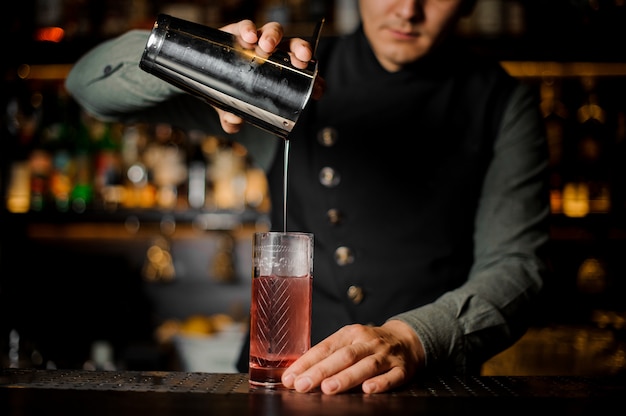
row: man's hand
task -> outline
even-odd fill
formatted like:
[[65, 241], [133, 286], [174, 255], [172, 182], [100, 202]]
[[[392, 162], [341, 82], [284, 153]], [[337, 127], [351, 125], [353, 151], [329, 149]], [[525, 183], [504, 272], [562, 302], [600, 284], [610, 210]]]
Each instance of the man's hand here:
[[[259, 28], [250, 20], [243, 20], [225, 26], [220, 29], [221, 30], [235, 35], [241, 46], [247, 49], [254, 49], [256, 54], [262, 56], [269, 56], [281, 44], [284, 33], [283, 27], [278, 22], [269, 22]], [[288, 42], [289, 52], [292, 65], [297, 68], [305, 69], [312, 58], [312, 46], [306, 41], [299, 38], [291, 38]], [[240, 130], [244, 121], [241, 117], [218, 108], [216, 108], [218, 113], [223, 130], [227, 133], [235, 133]], [[323, 92], [323, 81], [320, 79], [315, 81], [312, 97], [317, 100]]]
[[319, 387], [324, 394], [334, 394], [346, 391], [360, 385], [364, 393], [379, 393], [384, 392], [408, 382], [423, 365], [425, 360], [423, 346], [412, 328], [400, 320], [392, 320], [379, 327], [366, 326], [357, 324], [344, 327], [313, 347], [289, 367], [282, 376], [282, 383], [288, 388], [294, 389], [299, 392], [307, 392]]

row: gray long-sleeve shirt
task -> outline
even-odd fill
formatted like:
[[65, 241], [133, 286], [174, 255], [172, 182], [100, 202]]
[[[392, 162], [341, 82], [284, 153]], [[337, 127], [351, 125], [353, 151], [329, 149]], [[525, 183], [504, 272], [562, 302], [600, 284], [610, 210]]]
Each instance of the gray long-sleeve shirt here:
[[[288, 223], [301, 230], [316, 233], [313, 343], [349, 322], [380, 324], [388, 319], [401, 319], [415, 330], [425, 347], [427, 366], [435, 371], [463, 372], [476, 371], [484, 360], [508, 347], [523, 334], [547, 273], [541, 255], [548, 238], [546, 223], [549, 213], [546, 186], [547, 150], [535, 98], [526, 86], [512, 82], [489, 63], [467, 64], [466, 56], [438, 55], [397, 74], [387, 74], [376, 63], [361, 33], [338, 41], [320, 61], [321, 72], [329, 87], [323, 99], [312, 104], [292, 133]], [[148, 36], [146, 31], [133, 31], [96, 47], [74, 65], [65, 85], [83, 108], [102, 119], [126, 122], [168, 122], [184, 128], [220, 133], [219, 122], [212, 107], [139, 69], [138, 64]], [[273, 203], [283, 197], [277, 181], [281, 140], [248, 125], [233, 138], [245, 145], [257, 164], [267, 170], [274, 192]], [[320, 169], [330, 167], [336, 175], [331, 185], [320, 180]], [[317, 139], [322, 132], [333, 135], [332, 145]], [[346, 294], [349, 288], [357, 288], [362, 296], [357, 299]], [[283, 225], [280, 213], [274, 212], [273, 222]], [[433, 69], [446, 62], [446, 70]], [[335, 220], [326, 215], [333, 211]]]

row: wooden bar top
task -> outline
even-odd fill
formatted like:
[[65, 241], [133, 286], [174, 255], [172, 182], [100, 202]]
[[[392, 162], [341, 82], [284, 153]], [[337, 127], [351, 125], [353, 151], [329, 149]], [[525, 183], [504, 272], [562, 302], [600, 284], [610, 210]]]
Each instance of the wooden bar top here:
[[356, 391], [330, 396], [319, 393], [299, 393], [284, 389], [256, 389], [249, 386], [247, 374], [229, 374], [147, 371], [103, 371], [12, 369], [0, 369], [0, 415], [12, 416], [37, 415], [134, 415], [219, 415], [232, 416], [259, 415], [284, 415], [367, 416], [473, 414], [528, 415], [534, 412], [551, 412], [556, 415], [599, 415], [611, 413], [622, 414], [626, 409], [626, 377], [491, 376], [439, 377], [417, 380], [392, 392], [370, 395]]

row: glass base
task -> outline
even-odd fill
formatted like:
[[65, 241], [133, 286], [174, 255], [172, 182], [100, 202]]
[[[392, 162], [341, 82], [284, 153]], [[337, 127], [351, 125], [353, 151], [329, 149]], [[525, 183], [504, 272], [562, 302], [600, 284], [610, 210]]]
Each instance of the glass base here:
[[284, 387], [281, 381], [281, 377], [284, 372], [286, 368], [282, 368], [270, 367], [266, 368], [255, 366], [250, 366], [249, 373], [249, 383], [255, 386], [267, 388], [284, 388]]
[[249, 380], [250, 387], [253, 389], [269, 389], [273, 390], [286, 389], [286, 387], [280, 382], [262, 382], [251, 380]]

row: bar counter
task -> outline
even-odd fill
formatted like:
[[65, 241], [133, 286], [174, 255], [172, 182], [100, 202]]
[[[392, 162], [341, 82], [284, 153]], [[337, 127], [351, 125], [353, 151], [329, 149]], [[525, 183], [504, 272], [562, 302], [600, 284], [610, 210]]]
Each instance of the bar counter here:
[[438, 377], [415, 381], [397, 390], [382, 394], [366, 395], [356, 391], [330, 396], [315, 392], [305, 394], [283, 389], [268, 390], [250, 388], [247, 374], [226, 374], [186, 372], [140, 371], [98, 371], [64, 370], [12, 369], [0, 369], [0, 415], [12, 416], [33, 415], [113, 415], [117, 416], [164, 415], [219, 415], [232, 416], [259, 415], [283, 415], [368, 416], [472, 414], [528, 415], [534, 412], [550, 412], [555, 415], [581, 415], [626, 414], [626, 376], [597, 377], [511, 376]]

